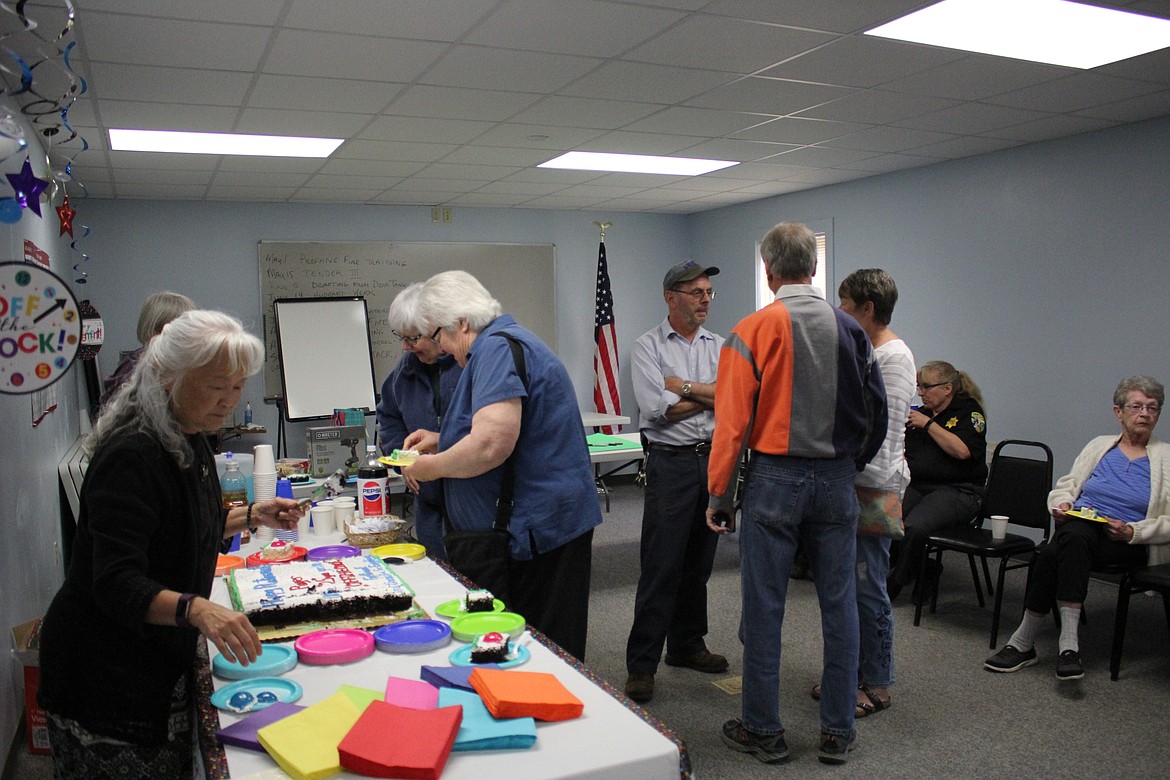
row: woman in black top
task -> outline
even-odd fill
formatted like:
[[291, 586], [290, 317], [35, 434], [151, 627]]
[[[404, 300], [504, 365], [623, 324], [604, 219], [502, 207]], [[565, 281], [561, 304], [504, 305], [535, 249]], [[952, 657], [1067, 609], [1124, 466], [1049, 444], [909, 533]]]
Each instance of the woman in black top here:
[[124, 777], [129, 778], [191, 777], [194, 722], [191, 671], [200, 634], [213, 643], [226, 658], [248, 665], [262, 651], [258, 636], [245, 615], [208, 601], [220, 541], [254, 525], [293, 529], [302, 513], [293, 500], [279, 498], [229, 510], [223, 508], [214, 457], [205, 432], [219, 429], [238, 404], [246, 378], [261, 369], [263, 344], [232, 317], [217, 312], [192, 310], [177, 318], [149, 343], [126, 388], [103, 411], [85, 445], [91, 457], [81, 491], [78, 526], [69, 570], [45, 617], [41, 637], [39, 702], [47, 714], [56, 778]]
[[[893, 543], [890, 556], [894, 561], [887, 585], [890, 597], [894, 598], [902, 587], [914, 580], [920, 569], [928, 537], [940, 529], [969, 522], [978, 510], [987, 476], [986, 453], [986, 425], [981, 392], [969, 376], [946, 361], [931, 361], [919, 368], [917, 390], [923, 405], [910, 411], [907, 426], [905, 449], [911, 480], [903, 500], [904, 539]], [[929, 597], [929, 587], [916, 588], [915, 601]], [[928, 571], [933, 580], [938, 573]]]

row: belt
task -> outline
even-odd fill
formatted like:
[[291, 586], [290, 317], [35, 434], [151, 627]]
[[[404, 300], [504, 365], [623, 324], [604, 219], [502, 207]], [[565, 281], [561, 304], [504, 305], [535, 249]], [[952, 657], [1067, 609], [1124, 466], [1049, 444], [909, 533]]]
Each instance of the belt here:
[[694, 453], [700, 455], [708, 455], [711, 449], [711, 442], [705, 441], [694, 444], [682, 445], [675, 445], [652, 442], [648, 442], [648, 449], [655, 450], [684, 453]]

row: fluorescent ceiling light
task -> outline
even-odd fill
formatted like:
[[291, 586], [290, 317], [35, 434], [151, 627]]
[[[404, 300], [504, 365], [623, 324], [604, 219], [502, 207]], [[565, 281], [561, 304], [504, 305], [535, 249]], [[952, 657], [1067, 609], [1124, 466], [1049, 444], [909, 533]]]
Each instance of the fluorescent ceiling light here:
[[866, 32], [870, 35], [1019, 59], [1085, 69], [1125, 59], [1170, 46], [1170, 20], [1060, 0], [944, 0], [938, 3]]
[[735, 161], [711, 160], [705, 159], [572, 151], [538, 165], [537, 167], [580, 170], [662, 174], [669, 175], [696, 176], [740, 164]]
[[141, 151], [152, 152], [314, 158], [327, 158], [345, 139], [232, 134], [172, 131], [158, 131], [123, 129], [109, 129], [110, 149], [120, 151]]

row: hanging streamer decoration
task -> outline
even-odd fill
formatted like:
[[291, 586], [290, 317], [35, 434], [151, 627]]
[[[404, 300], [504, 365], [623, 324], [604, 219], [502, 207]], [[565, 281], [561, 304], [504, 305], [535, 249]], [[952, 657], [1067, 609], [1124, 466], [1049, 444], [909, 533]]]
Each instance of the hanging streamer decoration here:
[[[84, 267], [90, 259], [77, 245], [91, 233], [87, 226], [74, 223], [78, 212], [69, 197], [87, 199], [88, 189], [74, 176], [74, 160], [89, 148], [89, 143], [70, 124], [68, 114], [72, 104], [88, 90], [87, 81], [74, 69], [71, 59], [77, 43], [74, 38], [76, 13], [72, 0], [49, 0], [31, 7], [27, 0], [0, 3], [0, 97], [15, 105], [32, 124], [45, 150], [44, 168], [47, 172], [43, 190], [51, 205], [61, 195], [63, 203], [55, 208], [61, 223], [61, 235], [71, 235], [70, 249], [78, 256], [72, 267], [74, 284], [86, 284], [88, 275]], [[0, 163], [24, 151], [28, 145], [14, 116], [0, 105]], [[0, 198], [0, 221], [17, 222], [21, 216], [20, 189], [15, 198]], [[25, 189], [25, 206], [40, 215], [40, 193], [33, 194], [30, 188], [35, 186], [22, 169], [18, 175]], [[43, 22], [56, 13], [61, 13], [61, 23]], [[35, 19], [28, 15], [34, 9], [37, 15]]]

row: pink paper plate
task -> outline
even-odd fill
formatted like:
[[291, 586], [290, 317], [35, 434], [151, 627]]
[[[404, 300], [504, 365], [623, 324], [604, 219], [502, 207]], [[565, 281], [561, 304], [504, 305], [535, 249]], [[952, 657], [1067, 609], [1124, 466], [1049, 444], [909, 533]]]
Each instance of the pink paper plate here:
[[294, 646], [302, 663], [317, 665], [324, 665], [350, 663], [367, 657], [375, 651], [375, 640], [371, 633], [357, 629], [325, 629], [303, 635], [295, 641]]

